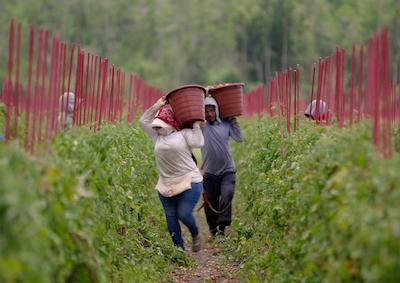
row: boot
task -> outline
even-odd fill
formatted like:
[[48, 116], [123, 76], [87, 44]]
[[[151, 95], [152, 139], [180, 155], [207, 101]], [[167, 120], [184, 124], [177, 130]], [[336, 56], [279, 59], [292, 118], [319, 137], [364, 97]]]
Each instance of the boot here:
[[226, 226], [224, 225], [219, 225], [217, 233], [218, 234], [216, 235], [225, 236], [225, 230]]
[[213, 228], [210, 228], [210, 233], [213, 238], [215, 237], [218, 231], [217, 227]]
[[193, 252], [197, 252], [201, 250], [201, 240], [200, 235], [199, 235], [192, 237], [192, 250]]

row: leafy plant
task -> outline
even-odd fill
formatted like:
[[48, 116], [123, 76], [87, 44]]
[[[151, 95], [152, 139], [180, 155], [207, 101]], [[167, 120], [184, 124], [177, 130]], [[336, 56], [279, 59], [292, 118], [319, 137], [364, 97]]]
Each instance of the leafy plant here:
[[166, 229], [164, 217], [154, 186], [156, 175], [152, 146], [136, 123], [130, 126], [122, 125], [105, 125], [101, 131], [94, 133], [86, 128], [74, 129], [55, 138], [51, 147], [52, 155], [48, 158], [28, 157], [18, 149], [4, 145], [0, 146], [0, 189], [0, 224], [2, 232], [0, 236], [0, 281], [11, 282], [19, 281], [40, 282], [99, 282], [121, 281], [134, 282], [170, 280], [166, 275], [176, 264], [185, 265], [190, 263], [185, 254], [173, 247]]
[[332, 127], [320, 127], [310, 123], [303, 123], [298, 133], [284, 139], [282, 144], [284, 151], [282, 156], [278, 133], [279, 131], [278, 121], [266, 119], [259, 123], [245, 123], [246, 141], [255, 151], [250, 153], [239, 146], [234, 149], [238, 161], [238, 194], [235, 200], [240, 210], [240, 218], [236, 218], [233, 227], [233, 235], [224, 247], [244, 263], [241, 271], [244, 279], [251, 282], [283, 282], [302, 281], [307, 282], [336, 281], [397, 282], [400, 277], [399, 239], [400, 197], [400, 175], [396, 170], [400, 164], [398, 156], [391, 160], [382, 160], [377, 157], [371, 143], [368, 125], [362, 124], [351, 130]]

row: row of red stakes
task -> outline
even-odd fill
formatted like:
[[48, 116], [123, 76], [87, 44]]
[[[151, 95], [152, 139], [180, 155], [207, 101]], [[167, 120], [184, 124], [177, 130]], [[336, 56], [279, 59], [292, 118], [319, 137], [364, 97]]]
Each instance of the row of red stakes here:
[[[86, 52], [78, 46], [61, 42], [55, 33], [52, 38], [51, 48], [49, 48], [49, 32], [43, 29], [36, 33], [33, 24], [29, 30], [28, 61], [25, 89], [20, 79], [21, 45], [21, 24], [17, 24], [16, 39], [15, 38], [15, 21], [11, 19], [10, 24], [7, 79], [3, 84], [2, 99], [6, 106], [5, 129], [5, 140], [18, 139], [18, 118], [23, 116], [24, 126], [23, 140], [26, 149], [33, 152], [36, 147], [44, 143], [46, 147], [49, 140], [65, 123], [68, 104], [59, 102], [63, 93], [67, 94], [66, 102], [70, 93], [74, 94], [72, 126], [88, 125], [96, 131], [104, 121], [115, 122], [125, 120], [129, 123], [133, 120], [137, 109], [144, 110], [163, 94], [158, 89], [147, 84], [135, 74], [129, 74], [129, 89], [126, 95], [126, 74], [110, 63], [108, 59]], [[353, 43], [349, 65], [346, 62], [346, 50], [338, 48], [328, 57], [319, 59], [318, 64], [313, 64], [311, 78], [311, 89], [308, 100], [305, 94], [300, 96], [300, 70], [298, 66], [294, 69], [285, 70], [275, 74], [267, 83], [267, 88], [262, 84], [244, 95], [244, 114], [248, 116], [265, 113], [271, 116], [278, 115], [281, 125], [281, 137], [284, 129], [287, 134], [298, 129], [300, 116], [308, 103], [317, 100], [315, 118], [317, 123], [330, 125], [334, 120], [340, 128], [346, 125], [352, 127], [354, 120], [373, 119], [373, 142], [385, 157], [393, 155], [390, 135], [393, 126], [399, 123], [399, 100], [395, 83], [391, 87], [389, 62], [388, 33], [386, 27], [369, 39], [366, 59], [368, 64], [364, 64], [364, 45], [360, 45], [358, 53]], [[320, 115], [320, 107], [324, 101], [329, 110], [326, 116]], [[346, 65], [350, 66], [350, 77], [346, 76]], [[50, 71], [47, 65], [50, 51]], [[35, 60], [35, 41], [36, 43], [36, 65]]]
[[[289, 69], [275, 74], [267, 83], [267, 87], [261, 84], [244, 95], [244, 113], [248, 116], [265, 113], [270, 116], [278, 116], [281, 123], [281, 137], [283, 137], [283, 125], [286, 125], [286, 133], [290, 134], [291, 130], [297, 131], [299, 122], [299, 116], [303, 114], [308, 104], [316, 101], [315, 123], [329, 125], [335, 122], [338, 127], [353, 126], [354, 121], [366, 120], [372, 120], [373, 125], [372, 132], [373, 141], [379, 153], [386, 158], [390, 158], [393, 153], [391, 134], [394, 126], [399, 128], [400, 118], [400, 84], [397, 88], [396, 82], [391, 82], [390, 59], [388, 41], [388, 29], [384, 28], [369, 39], [367, 48], [367, 52], [365, 56], [365, 47], [362, 43], [357, 51], [356, 45], [352, 44], [351, 56], [346, 64], [346, 50], [337, 47], [335, 52], [325, 58], [320, 58], [317, 63], [313, 64], [311, 71], [311, 88], [309, 94], [300, 95], [300, 70], [298, 65], [295, 70]], [[328, 111], [321, 116], [323, 102]], [[368, 64], [363, 64], [365, 59]], [[351, 70], [346, 72], [347, 67]]]
[[[126, 73], [112, 65], [108, 59], [84, 51], [81, 47], [61, 42], [57, 34], [53, 34], [50, 45], [50, 32], [42, 28], [37, 33], [34, 25], [30, 25], [29, 32], [29, 43], [27, 49], [27, 69], [23, 76], [26, 80], [25, 88], [21, 79], [21, 24], [11, 19], [9, 29], [8, 69], [7, 78], [3, 83], [1, 100], [5, 103], [5, 127], [4, 131], [5, 141], [8, 142], [12, 139], [22, 138], [25, 147], [30, 153], [44, 144], [46, 149], [52, 136], [64, 127], [67, 117], [69, 96], [74, 96], [73, 103], [72, 126], [88, 125], [94, 130], [98, 130], [104, 121], [113, 122], [125, 120], [129, 123], [133, 121], [135, 113], [138, 108], [142, 110], [147, 108], [163, 94], [160, 90], [148, 84], [141, 78], [134, 74], [128, 74], [129, 84], [129, 90], [126, 94]], [[24, 133], [18, 133], [21, 116], [24, 123]], [[65, 103], [62, 97], [65, 92], [66, 96]]]

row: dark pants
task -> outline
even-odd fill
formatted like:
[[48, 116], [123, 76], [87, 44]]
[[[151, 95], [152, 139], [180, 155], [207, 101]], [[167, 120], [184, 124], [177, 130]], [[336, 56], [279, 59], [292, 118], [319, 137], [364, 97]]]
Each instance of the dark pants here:
[[167, 222], [168, 229], [173, 241], [174, 245], [178, 246], [184, 249], [184, 242], [182, 236], [179, 220], [186, 226], [187, 226], [190, 232], [193, 237], [198, 235], [199, 233], [195, 218], [193, 214], [193, 210], [199, 199], [201, 194], [202, 188], [202, 183], [191, 183], [191, 188], [175, 196], [169, 197], [165, 197], [160, 194], [159, 195], [160, 200], [164, 208], [165, 213]]
[[211, 233], [214, 234], [219, 231], [224, 232], [225, 227], [231, 225], [232, 211], [232, 207], [231, 203], [234, 195], [235, 186], [235, 182], [236, 176], [234, 172], [227, 172], [221, 175], [215, 175], [206, 173], [203, 180], [204, 192], [213, 209], [223, 213], [218, 213], [212, 210], [206, 202], [204, 206], [205, 213], [208, 225]]

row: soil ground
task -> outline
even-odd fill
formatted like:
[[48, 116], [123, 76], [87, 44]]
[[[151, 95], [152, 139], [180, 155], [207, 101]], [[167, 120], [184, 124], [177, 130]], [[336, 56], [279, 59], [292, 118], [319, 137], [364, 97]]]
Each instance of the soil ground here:
[[[219, 247], [218, 241], [223, 241], [223, 238], [219, 237], [214, 241], [211, 240], [203, 209], [198, 212], [196, 207], [196, 213], [195, 213], [198, 223], [202, 240], [202, 250], [198, 252], [194, 253], [190, 251], [191, 245], [191, 238], [186, 228], [182, 224], [182, 229], [184, 234], [185, 244], [187, 248], [187, 253], [193, 260], [195, 264], [193, 267], [181, 267], [172, 272], [176, 282], [183, 283], [208, 282], [223, 283], [235, 283], [239, 281], [236, 275], [236, 272], [238, 264], [231, 261], [225, 256]], [[198, 208], [202, 202], [203, 201], [199, 201]], [[229, 229], [226, 234], [229, 236]]]

